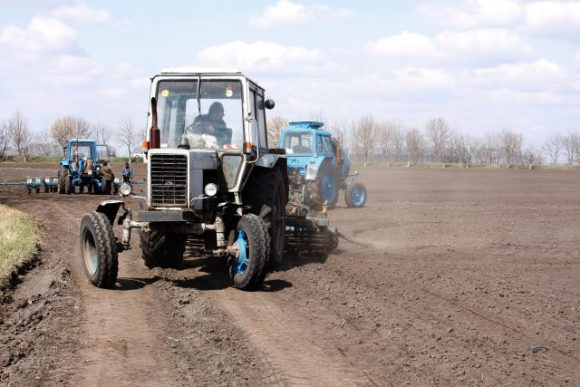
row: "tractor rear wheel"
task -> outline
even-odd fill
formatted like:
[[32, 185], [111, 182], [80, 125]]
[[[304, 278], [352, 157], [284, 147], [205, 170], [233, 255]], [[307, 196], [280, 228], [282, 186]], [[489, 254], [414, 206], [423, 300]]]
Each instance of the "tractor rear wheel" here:
[[246, 214], [241, 217], [238, 223], [235, 230], [230, 237], [230, 244], [237, 248], [237, 256], [228, 258], [228, 265], [230, 277], [233, 282], [233, 286], [239, 289], [246, 290], [254, 290], [260, 287], [263, 283], [267, 270], [267, 265], [268, 241], [266, 237], [268, 233], [264, 222], [259, 216], [252, 214]]
[[65, 176], [65, 192], [68, 196], [69, 195], [74, 192], [74, 187], [72, 183], [72, 180], [70, 176]]
[[167, 232], [151, 231], [149, 232], [139, 231], [142, 253], [142, 257], [146, 266], [151, 269], [156, 267], [167, 268], [174, 267], [183, 261], [187, 236], [184, 234], [178, 234]]
[[65, 181], [66, 177], [63, 173], [59, 172], [58, 179], [57, 192], [60, 194], [65, 194]]
[[317, 180], [308, 184], [307, 189], [311, 198], [309, 202], [310, 207], [315, 210], [321, 210], [325, 201], [328, 209], [334, 208], [337, 203], [339, 186], [337, 174], [332, 168], [330, 164], [326, 163], [320, 168], [318, 175]]
[[97, 212], [93, 212], [84, 216], [82, 220], [80, 234], [81, 254], [87, 275], [91, 283], [96, 286], [102, 288], [110, 288], [114, 287], [117, 277], [118, 271], [118, 256], [115, 237], [109, 220], [104, 213]]
[[359, 183], [353, 183], [348, 185], [345, 191], [345, 202], [349, 208], [360, 208], [364, 206], [366, 202], [367, 195], [366, 189], [363, 184]]

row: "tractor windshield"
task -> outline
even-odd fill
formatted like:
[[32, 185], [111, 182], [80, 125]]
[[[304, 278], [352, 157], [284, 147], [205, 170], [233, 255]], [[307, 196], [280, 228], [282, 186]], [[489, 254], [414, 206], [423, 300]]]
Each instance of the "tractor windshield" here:
[[288, 154], [313, 154], [313, 135], [310, 133], [291, 132], [285, 134], [284, 142], [284, 146]]
[[163, 80], [158, 83], [157, 94], [159, 127], [161, 131], [161, 148], [176, 148], [181, 144], [188, 144], [191, 149], [242, 149], [243, 136], [242, 86], [240, 81], [230, 80], [202, 80], [200, 84], [196, 78], [186, 80]]
[[92, 148], [90, 144], [86, 144], [80, 143], [77, 145], [76, 143], [72, 143], [71, 146], [71, 154], [72, 158], [71, 159], [76, 162], [82, 159], [93, 159]]

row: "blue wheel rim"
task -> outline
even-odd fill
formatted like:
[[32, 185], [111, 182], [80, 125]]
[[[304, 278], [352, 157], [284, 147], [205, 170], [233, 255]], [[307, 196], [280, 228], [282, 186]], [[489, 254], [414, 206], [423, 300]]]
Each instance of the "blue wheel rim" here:
[[238, 230], [238, 234], [236, 239], [234, 243], [238, 248], [239, 253], [233, 265], [234, 271], [236, 275], [242, 275], [247, 269], [248, 265], [249, 245], [246, 233], [242, 230]]
[[335, 198], [337, 194], [337, 184], [335, 176], [329, 173], [325, 173], [321, 178], [320, 183], [320, 193], [322, 202], [326, 201], [329, 203], [333, 203]]
[[366, 192], [364, 188], [360, 187], [357, 187], [353, 189], [351, 199], [353, 204], [358, 207], [363, 205], [365, 201], [366, 197]]

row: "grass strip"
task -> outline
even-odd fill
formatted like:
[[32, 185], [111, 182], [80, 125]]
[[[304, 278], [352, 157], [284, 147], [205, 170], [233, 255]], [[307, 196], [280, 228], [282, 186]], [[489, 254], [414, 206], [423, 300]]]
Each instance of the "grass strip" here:
[[37, 252], [38, 238], [38, 229], [37, 224], [33, 216], [14, 209], [4, 205], [0, 204], [0, 291], [8, 288], [11, 284], [11, 280], [15, 275], [19, 269], [31, 261], [35, 256]]

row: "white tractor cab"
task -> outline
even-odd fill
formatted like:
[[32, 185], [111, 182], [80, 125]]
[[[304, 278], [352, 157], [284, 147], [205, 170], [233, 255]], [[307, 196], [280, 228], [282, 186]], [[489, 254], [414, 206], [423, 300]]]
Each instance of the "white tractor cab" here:
[[[98, 287], [114, 287], [117, 275], [117, 254], [130, 248], [131, 230], [135, 228], [139, 233], [143, 259], [148, 267], [170, 267], [182, 261], [187, 237], [203, 246], [204, 254], [228, 257], [229, 272], [235, 287], [242, 289], [254, 289], [261, 286], [272, 262], [281, 262], [284, 252], [286, 220], [285, 213], [289, 190], [284, 150], [268, 148], [265, 110], [274, 108], [274, 101], [265, 98], [265, 89], [238, 71], [206, 71], [172, 69], [162, 72], [151, 79], [150, 106], [147, 139], [144, 143], [148, 159], [145, 197], [133, 196], [130, 188], [121, 190], [122, 196], [136, 198], [142, 203], [135, 215], [122, 200], [103, 201], [95, 211], [84, 217], [81, 226], [81, 253], [88, 277]], [[117, 222], [123, 225], [122, 239], [115, 238], [112, 227], [120, 207], [123, 211]]]

